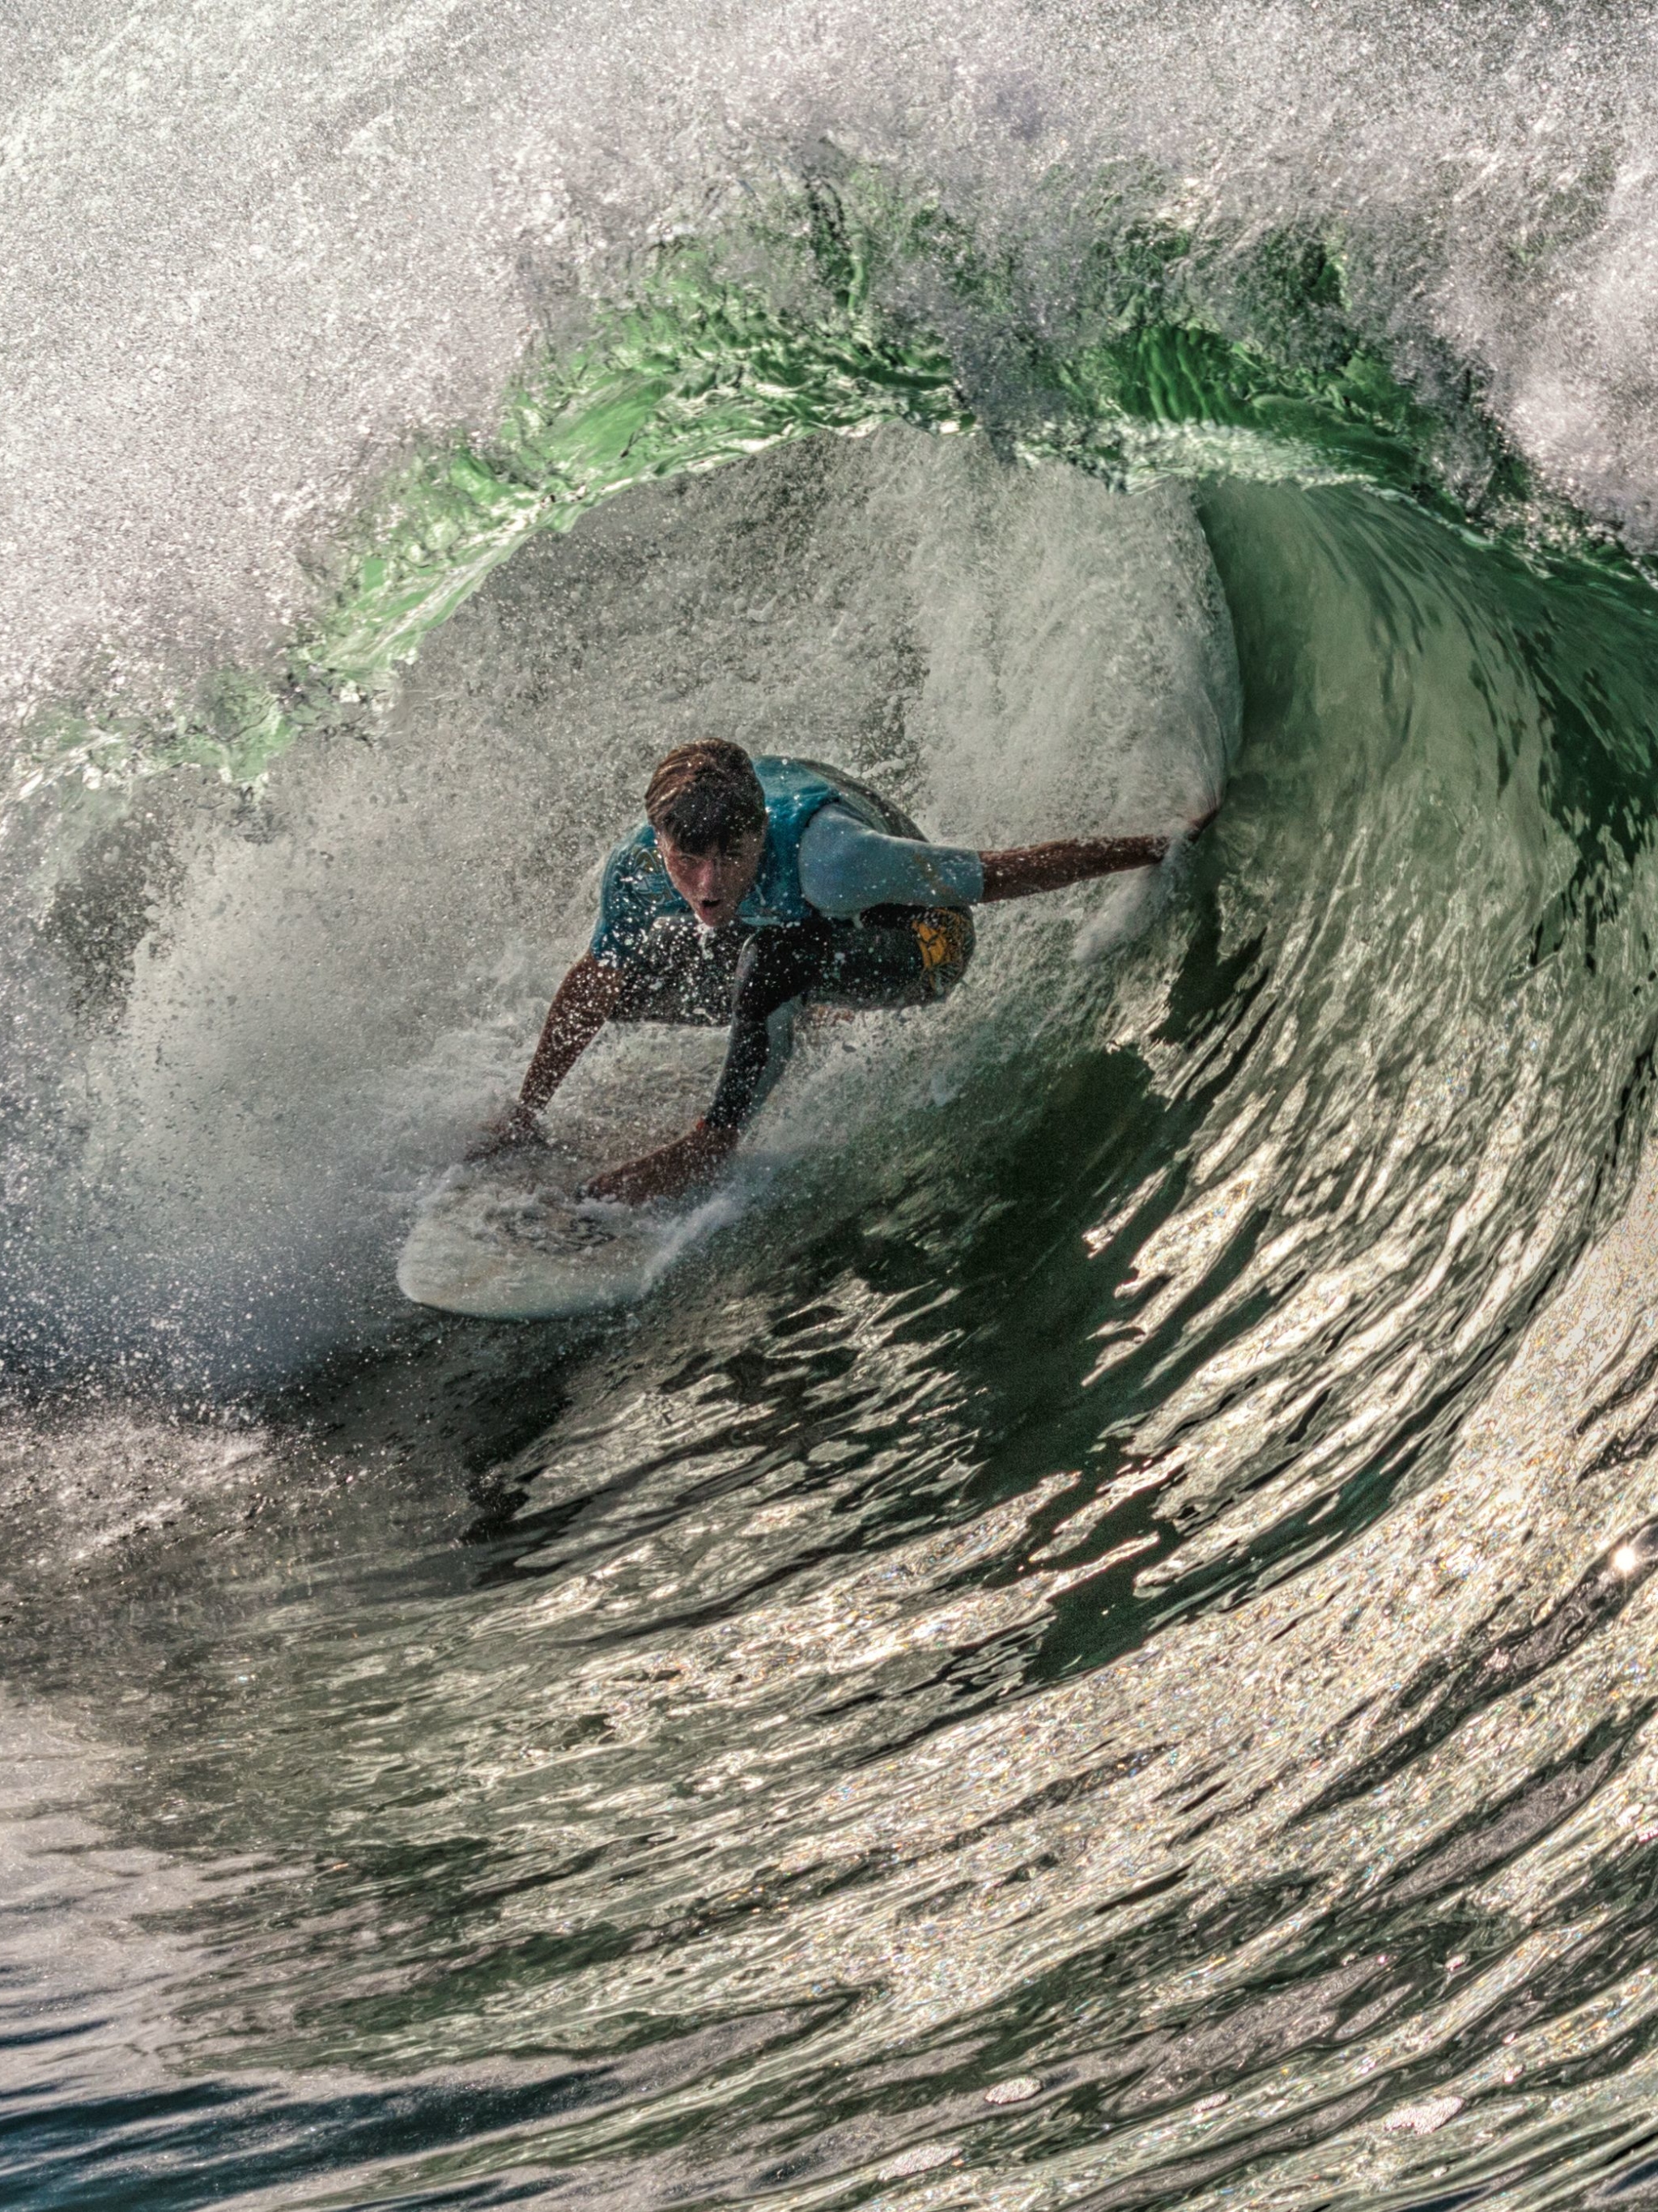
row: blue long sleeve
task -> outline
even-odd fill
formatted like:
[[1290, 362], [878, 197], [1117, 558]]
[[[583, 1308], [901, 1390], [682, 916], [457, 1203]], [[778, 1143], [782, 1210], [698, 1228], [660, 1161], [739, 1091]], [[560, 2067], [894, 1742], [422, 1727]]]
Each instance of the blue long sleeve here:
[[983, 895], [983, 871], [977, 854], [973, 849], [927, 843], [884, 835], [870, 828], [847, 808], [833, 804], [822, 807], [805, 828], [799, 847], [800, 890], [810, 905], [829, 918], [847, 918], [878, 904], [960, 908], [977, 902]]

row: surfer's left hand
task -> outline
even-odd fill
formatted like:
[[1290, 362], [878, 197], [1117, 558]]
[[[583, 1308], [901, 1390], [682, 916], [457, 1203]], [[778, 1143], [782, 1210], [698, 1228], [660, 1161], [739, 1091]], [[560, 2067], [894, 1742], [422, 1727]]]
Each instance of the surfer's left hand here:
[[1221, 809], [1221, 801], [1218, 799], [1204, 813], [1188, 819], [1185, 833], [1187, 842], [1195, 842], [1218, 816]]
[[676, 1195], [714, 1177], [737, 1143], [738, 1131], [709, 1127], [700, 1121], [690, 1132], [650, 1153], [592, 1178], [581, 1189], [582, 1197], [634, 1205]]

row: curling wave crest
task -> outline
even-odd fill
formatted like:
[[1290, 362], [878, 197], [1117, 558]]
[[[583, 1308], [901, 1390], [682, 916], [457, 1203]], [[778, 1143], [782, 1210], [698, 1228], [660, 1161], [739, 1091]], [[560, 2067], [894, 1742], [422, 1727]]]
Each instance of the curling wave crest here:
[[[9, 752], [0, 818], [3, 1731], [17, 1784], [0, 1836], [27, 1905], [0, 1933], [19, 2087], [13, 2167], [51, 2203], [1157, 2205], [1636, 2204], [1652, 2186], [1654, 1349], [1655, 807], [1650, 34], [1589, 7], [724, 8], [165, 5], [43, 10], [21, 37], [0, 175], [15, 278], [0, 654]], [[955, 840], [1176, 826], [1224, 793], [1214, 830], [1156, 877], [987, 914], [973, 975], [944, 1010], [874, 1018], [804, 1048], [758, 1125], [728, 1218], [626, 1315], [538, 1329], [448, 1323], [400, 1305], [391, 1261], [417, 1197], [512, 1082], [652, 759], [705, 729], [844, 763]], [[648, 1034], [607, 1045], [581, 1077], [600, 1102], [655, 1079]]]

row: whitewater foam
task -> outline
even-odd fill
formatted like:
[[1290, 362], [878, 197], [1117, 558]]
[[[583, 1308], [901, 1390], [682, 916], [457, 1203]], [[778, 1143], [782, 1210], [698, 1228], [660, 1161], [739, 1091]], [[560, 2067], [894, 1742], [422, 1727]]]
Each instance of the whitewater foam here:
[[[396, 1317], [390, 1258], [415, 1196], [517, 1083], [552, 984], [586, 939], [598, 862], [634, 816], [649, 765], [671, 742], [712, 728], [758, 750], [795, 749], [875, 775], [950, 835], [989, 844], [1072, 829], [1179, 829], [1218, 792], [1238, 711], [1230, 633], [1200, 531], [1180, 492], [1129, 499], [1060, 470], [1005, 471], [979, 447], [891, 429], [874, 439], [780, 453], [726, 474], [640, 495], [525, 559], [439, 635], [372, 746], [346, 739], [290, 754], [252, 817], [175, 836], [161, 910], [147, 905], [118, 1012], [94, 1030], [62, 1019], [52, 1081], [33, 1110], [38, 1150], [68, 1085], [79, 1093], [82, 1151], [19, 1198], [11, 1314], [50, 1312], [85, 1345], [252, 1382]], [[991, 926], [969, 1006], [891, 1047], [895, 1073], [920, 1059], [926, 1079], [1013, 1015], [1011, 974]], [[656, 1055], [647, 1035], [607, 1040], [576, 1084], [649, 1082]], [[883, 1090], [840, 1052], [817, 1063], [841, 1101], [831, 1123], [844, 1136]], [[1063, 908], [1122, 931], [1142, 892], [1110, 885]], [[825, 1105], [780, 1101], [797, 1143], [811, 1146]]]
[[1647, 392], [1654, 156], [1649, 33], [1587, 8], [1432, 15], [1386, 5], [1083, 8], [963, 19], [958, 9], [836, 6], [631, 10], [624, 36], [608, 9], [447, 5], [246, 11], [210, 0], [136, 7], [58, 10], [25, 48], [10, 90], [0, 196], [7, 222], [13, 337], [0, 680], [15, 710], [76, 683], [111, 700], [164, 696], [226, 659], [255, 664], [298, 617], [326, 602], [340, 528], [411, 437], [483, 428], [532, 334], [574, 332], [595, 300], [628, 292], [666, 239], [720, 239], [762, 285], [798, 281], [747, 219], [775, 186], [872, 162], [931, 218], [942, 242], [965, 225], [1003, 273], [999, 295], [975, 307], [927, 261], [874, 271], [877, 294], [930, 316], [950, 340], [965, 389], [990, 420], [1030, 402], [1023, 326], [1058, 335], [1102, 240], [1167, 218], [1187, 243], [1161, 278], [1173, 304], [1242, 336], [1320, 351], [1331, 302], [1280, 296], [1248, 249], [1270, 232], [1326, 240], [1360, 330], [1461, 427], [1465, 489], [1491, 466], [1469, 387], [1558, 489], [1646, 542], [1656, 465]]

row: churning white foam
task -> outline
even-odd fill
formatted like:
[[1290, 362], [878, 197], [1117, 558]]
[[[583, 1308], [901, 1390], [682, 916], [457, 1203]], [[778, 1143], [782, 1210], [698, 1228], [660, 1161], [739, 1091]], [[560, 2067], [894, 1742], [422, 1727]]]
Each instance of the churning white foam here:
[[1254, 306], [1205, 242], [1297, 225], [1335, 246], [1358, 320], [1406, 373], [1442, 386], [1470, 368], [1507, 428], [1564, 489], [1642, 535], [1649, 532], [1658, 447], [1649, 386], [1658, 150], [1653, 28], [1641, 13], [1576, 7], [1426, 11], [1387, 0], [1304, 4], [1084, 4], [969, 10], [936, 0], [813, 0], [707, 8], [408, 0], [244, 7], [236, 0], [59, 0], [11, 27], [0, 189], [7, 257], [7, 403], [0, 426], [0, 706], [17, 707], [70, 678], [133, 690], [260, 649], [325, 588], [333, 533], [410, 435], [487, 421], [525, 341], [632, 280], [664, 237], [727, 227], [754, 183], [865, 154], [1009, 250], [1010, 298], [984, 319], [938, 296], [971, 396], [991, 410], [1011, 362], [999, 319], [1010, 309], [1048, 334], [1064, 331], [1079, 255], [1100, 226], [1155, 207], [1189, 226], [1195, 252], [1172, 280], [1202, 295], [1221, 328], [1248, 331]]
[[[633, 817], [651, 760], [691, 731], [716, 729], [760, 750], [795, 750], [873, 775], [939, 832], [986, 844], [1085, 829], [1175, 829], [1218, 791], [1236, 717], [1231, 636], [1203, 538], [1182, 493], [1119, 495], [1062, 469], [1005, 470], [981, 444], [890, 428], [873, 439], [782, 449], [714, 477], [666, 484], [589, 518], [574, 535], [532, 548], [437, 638], [373, 747], [347, 739], [289, 755], [258, 816], [185, 832], [171, 853], [177, 884], [138, 949], [124, 1008], [86, 1043], [60, 1041], [85, 1133], [82, 1152], [22, 1194], [13, 1302], [32, 1279], [39, 1311], [78, 1312], [89, 1340], [155, 1348], [182, 1369], [258, 1380], [395, 1313], [392, 1257], [416, 1193], [519, 1077], [553, 981], [584, 939], [602, 852]], [[955, 1027], [996, 1018], [997, 923], [987, 919], [981, 967], [952, 1007]], [[623, 1057], [627, 1082], [654, 1079], [649, 1030], [598, 1050]], [[1139, 895], [1116, 886], [1075, 909], [1096, 921]], [[51, 1097], [38, 1108], [42, 1132], [58, 1127]], [[872, 1097], [869, 1066], [848, 1097]]]

